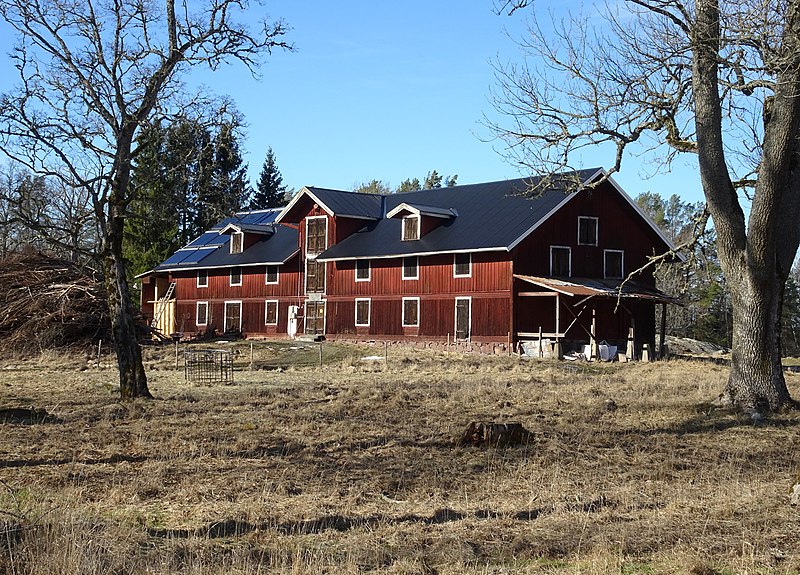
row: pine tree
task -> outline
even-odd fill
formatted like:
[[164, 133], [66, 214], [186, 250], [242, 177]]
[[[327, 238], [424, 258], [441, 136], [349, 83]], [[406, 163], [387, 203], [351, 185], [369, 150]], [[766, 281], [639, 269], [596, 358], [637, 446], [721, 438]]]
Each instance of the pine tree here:
[[247, 167], [242, 160], [236, 133], [237, 124], [226, 121], [221, 127], [208, 146], [204, 146], [201, 155], [198, 176], [200, 184], [196, 197], [197, 212], [195, 216], [194, 225], [198, 232], [205, 230], [221, 219], [232, 215], [246, 204], [250, 191], [246, 178]]
[[273, 150], [269, 147], [255, 190], [249, 205], [249, 209], [254, 210], [279, 207], [284, 205], [287, 186], [282, 183], [283, 179], [277, 167]]

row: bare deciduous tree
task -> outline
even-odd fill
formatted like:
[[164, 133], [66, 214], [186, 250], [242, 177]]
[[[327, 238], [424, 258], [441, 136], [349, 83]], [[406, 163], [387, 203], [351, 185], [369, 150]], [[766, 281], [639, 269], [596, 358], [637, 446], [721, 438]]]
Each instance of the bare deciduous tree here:
[[141, 126], [190, 104], [179, 80], [192, 66], [207, 65], [213, 70], [223, 63], [234, 59], [254, 71], [263, 55], [276, 47], [288, 47], [281, 39], [286, 31], [282, 22], [265, 22], [256, 30], [235, 20], [248, 5], [243, 0], [207, 0], [201, 3], [150, 0], [109, 2], [62, 0], [0, 0], [0, 15], [16, 31], [17, 41], [12, 57], [20, 74], [17, 89], [0, 97], [0, 150], [38, 175], [59, 179], [88, 193], [101, 242], [100, 250], [120, 376], [121, 395], [126, 398], [150, 396], [134, 326], [134, 309], [125, 272], [122, 243], [128, 207], [132, 199], [131, 166], [136, 154], [135, 137]]
[[[654, 150], [666, 166], [681, 153], [696, 154], [708, 209], [716, 227], [719, 260], [731, 290], [733, 313], [732, 367], [721, 399], [750, 411], [795, 405], [788, 393], [781, 364], [780, 315], [785, 283], [800, 243], [800, 142], [800, 0], [628, 0], [605, 15], [555, 22], [552, 30], [541, 27], [534, 18], [524, 46], [528, 56], [523, 64], [497, 67], [501, 87], [495, 101], [508, 120], [506, 124], [493, 126], [507, 143], [509, 154], [523, 166], [554, 172], [569, 166], [585, 147], [612, 146], [616, 153], [610, 173], [619, 171], [630, 148]], [[533, 4], [532, 0], [496, 3], [498, 7], [512, 12]], [[744, 199], [752, 201], [748, 216], [742, 206]]]

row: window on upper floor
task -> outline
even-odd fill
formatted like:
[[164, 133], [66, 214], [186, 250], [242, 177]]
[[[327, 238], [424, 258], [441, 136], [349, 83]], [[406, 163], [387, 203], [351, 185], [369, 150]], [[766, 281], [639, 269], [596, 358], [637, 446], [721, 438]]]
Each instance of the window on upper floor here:
[[403, 267], [402, 276], [403, 280], [415, 280], [419, 278], [418, 258], [415, 256], [408, 257], [403, 257]]
[[419, 216], [413, 215], [411, 216], [404, 216], [402, 219], [402, 240], [405, 241], [418, 240], [420, 237], [420, 220]]
[[620, 250], [604, 250], [604, 277], [610, 279], [622, 279], [624, 276], [624, 251]]
[[453, 269], [454, 277], [470, 277], [472, 264], [470, 253], [458, 253], [454, 255], [454, 264]]
[[242, 271], [240, 267], [235, 267], [230, 269], [230, 286], [242, 286]]
[[571, 248], [562, 246], [550, 246], [550, 275], [554, 277], [571, 277]]
[[355, 301], [355, 326], [369, 326], [370, 322], [371, 300], [367, 298], [357, 298]]
[[318, 254], [324, 251], [327, 247], [327, 217], [311, 217], [306, 219], [306, 254]]
[[583, 245], [598, 246], [598, 217], [582, 216], [578, 216], [578, 244]]
[[277, 325], [278, 321], [278, 300], [265, 300], [265, 325]]
[[279, 266], [275, 265], [266, 265], [266, 273], [265, 284], [279, 284]]
[[208, 270], [197, 270], [197, 288], [203, 288], [208, 287]]
[[244, 236], [244, 232], [235, 232], [231, 234], [230, 247], [230, 254], [238, 254], [243, 252]]
[[355, 265], [355, 282], [366, 282], [370, 281], [371, 277], [371, 268], [369, 260], [356, 260]]

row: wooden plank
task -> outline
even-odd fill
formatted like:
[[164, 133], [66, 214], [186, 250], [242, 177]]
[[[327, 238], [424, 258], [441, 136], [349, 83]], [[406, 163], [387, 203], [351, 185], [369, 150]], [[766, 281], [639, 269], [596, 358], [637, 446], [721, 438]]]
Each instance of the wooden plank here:
[[519, 292], [517, 296], [524, 297], [556, 297], [559, 295], [558, 292]]
[[[516, 335], [518, 337], [527, 337], [532, 338], [539, 339], [540, 332], [517, 332]], [[555, 333], [541, 332], [541, 338], [562, 338], [566, 335], [563, 333]]]

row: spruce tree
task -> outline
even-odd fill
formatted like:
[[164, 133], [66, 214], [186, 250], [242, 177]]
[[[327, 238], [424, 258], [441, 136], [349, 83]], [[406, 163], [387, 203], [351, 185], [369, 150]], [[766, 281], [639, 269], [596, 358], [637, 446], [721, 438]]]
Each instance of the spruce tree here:
[[269, 147], [255, 190], [249, 205], [249, 209], [255, 210], [279, 207], [284, 205], [287, 186], [282, 184], [283, 180], [277, 167], [273, 150]]

